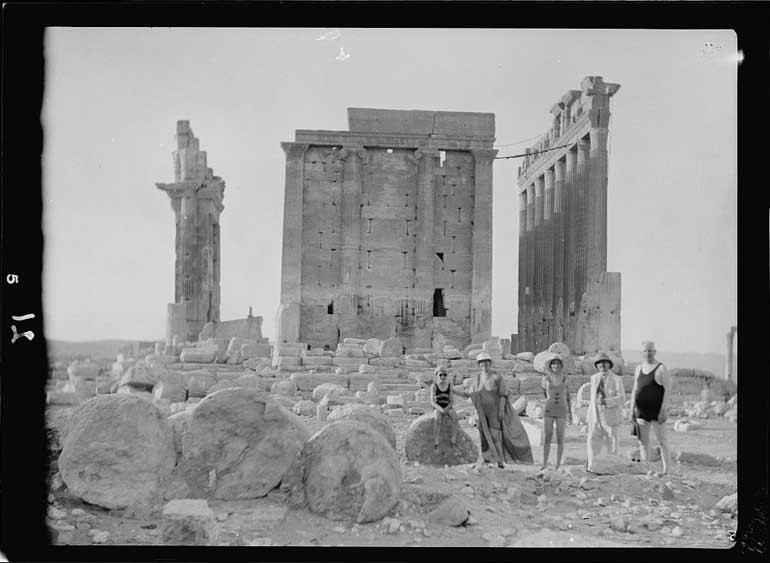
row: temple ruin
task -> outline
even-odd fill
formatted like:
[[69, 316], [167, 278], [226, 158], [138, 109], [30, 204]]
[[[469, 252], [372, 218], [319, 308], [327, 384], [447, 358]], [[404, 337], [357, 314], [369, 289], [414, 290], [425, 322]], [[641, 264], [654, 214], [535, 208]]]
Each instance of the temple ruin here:
[[386, 339], [395, 336], [409, 349], [442, 349], [446, 343], [461, 346], [488, 339], [491, 328], [492, 210], [492, 164], [494, 156], [494, 114], [348, 108], [349, 131], [297, 130], [294, 141], [282, 143], [286, 158], [281, 300], [276, 323], [277, 342], [334, 347], [346, 337]]
[[176, 336], [180, 342], [196, 341], [203, 326], [210, 321], [220, 321], [220, 239], [219, 218], [224, 207], [222, 203], [225, 184], [221, 178], [213, 175], [213, 170], [207, 167], [206, 152], [199, 150], [199, 140], [195, 137], [188, 121], [180, 119], [177, 123], [176, 136], [177, 150], [173, 151], [174, 183], [156, 183], [157, 187], [168, 194], [175, 217], [176, 228], [175, 247], [175, 299], [168, 306], [166, 338], [169, 343]]
[[599, 350], [620, 351], [621, 274], [607, 271], [607, 142], [610, 113], [610, 98], [620, 89], [618, 84], [605, 83], [601, 76], [588, 76], [581, 81], [581, 90], [569, 90], [551, 108], [552, 126], [535, 146], [526, 150], [528, 154], [518, 172], [520, 214], [519, 249], [518, 334], [512, 335], [512, 348], [518, 351], [536, 351], [545, 349], [554, 341], [566, 342], [575, 353], [591, 353]]

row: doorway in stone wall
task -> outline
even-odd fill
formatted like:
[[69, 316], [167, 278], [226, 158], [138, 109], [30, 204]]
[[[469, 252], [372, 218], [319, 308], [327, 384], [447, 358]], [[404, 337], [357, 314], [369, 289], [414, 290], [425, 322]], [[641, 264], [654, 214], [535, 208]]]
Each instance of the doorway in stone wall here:
[[443, 288], [437, 288], [434, 290], [433, 301], [433, 317], [446, 317], [446, 309], [444, 305], [444, 299]]

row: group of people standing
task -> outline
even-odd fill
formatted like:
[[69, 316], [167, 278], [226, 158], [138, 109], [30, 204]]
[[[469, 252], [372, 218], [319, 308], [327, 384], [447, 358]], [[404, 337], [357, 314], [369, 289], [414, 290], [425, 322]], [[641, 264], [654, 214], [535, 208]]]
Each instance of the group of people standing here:
[[[670, 377], [663, 364], [655, 360], [655, 344], [647, 340], [642, 343], [643, 363], [636, 367], [628, 417], [623, 415], [626, 394], [621, 377], [612, 372], [613, 362], [608, 353], [600, 352], [592, 360], [598, 371], [592, 375], [589, 387], [590, 397], [587, 416], [587, 471], [594, 471], [596, 458], [605, 447], [610, 454], [617, 454], [622, 424], [627, 421], [629, 431], [637, 438], [640, 454], [639, 460], [651, 461], [650, 429], [653, 430], [661, 450], [662, 470], [658, 475], [667, 474], [670, 468], [670, 457], [665, 425], [671, 386]], [[502, 468], [506, 462], [533, 463], [531, 448], [526, 431], [508, 398], [509, 390], [503, 378], [490, 370], [492, 362], [490, 355], [482, 351], [476, 358], [481, 370], [458, 386], [452, 386], [445, 367], [438, 367], [435, 372], [436, 380], [431, 387], [431, 402], [434, 409], [434, 448], [438, 449], [441, 423], [446, 418], [452, 419], [450, 441], [454, 445], [458, 419], [453, 407], [454, 394], [471, 399], [477, 414], [483, 460]], [[546, 370], [541, 381], [545, 397], [544, 414], [543, 471], [547, 468], [555, 426], [557, 447], [555, 469], [560, 468], [563, 459], [565, 426], [572, 423], [572, 408], [563, 358], [554, 352], [546, 361]]]

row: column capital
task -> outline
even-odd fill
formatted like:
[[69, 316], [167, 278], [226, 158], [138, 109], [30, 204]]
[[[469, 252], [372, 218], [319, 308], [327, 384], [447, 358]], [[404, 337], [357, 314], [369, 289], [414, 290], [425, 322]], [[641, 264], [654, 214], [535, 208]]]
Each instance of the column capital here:
[[475, 160], [477, 165], [486, 165], [491, 164], [495, 157], [498, 153], [498, 150], [494, 149], [472, 149], [471, 152]]
[[420, 148], [414, 151], [413, 155], [415, 159], [420, 160], [425, 157], [438, 158], [441, 152], [437, 149]]
[[547, 168], [544, 173], [545, 183], [545, 189], [552, 189], [554, 180], [554, 168]]
[[288, 158], [299, 158], [303, 157], [305, 152], [309, 148], [310, 144], [306, 143], [288, 142], [281, 142], [281, 147], [285, 152]]
[[350, 156], [354, 154], [362, 160], [364, 160], [366, 156], [367, 152], [365, 148], [361, 146], [354, 146], [344, 146], [339, 152], [339, 154], [342, 159], [346, 159]]

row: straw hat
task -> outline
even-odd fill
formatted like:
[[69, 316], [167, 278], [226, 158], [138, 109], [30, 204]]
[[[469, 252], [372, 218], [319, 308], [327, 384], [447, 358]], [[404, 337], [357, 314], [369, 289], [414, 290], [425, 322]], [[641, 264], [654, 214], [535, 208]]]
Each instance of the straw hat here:
[[614, 365], [614, 363], [610, 357], [606, 352], [600, 352], [593, 358], [593, 363], [595, 366], [599, 363], [604, 361], [609, 362], [610, 366], [610, 370]]
[[481, 362], [486, 360], [491, 362], [492, 359], [490, 355], [486, 352], [482, 352], [477, 355], [476, 359], [477, 363]]
[[557, 353], [551, 353], [550, 357], [548, 357], [546, 362], [545, 363], [545, 367], [550, 367], [550, 364], [555, 361], [561, 362], [563, 366], [564, 365], [564, 361], [561, 355]]

